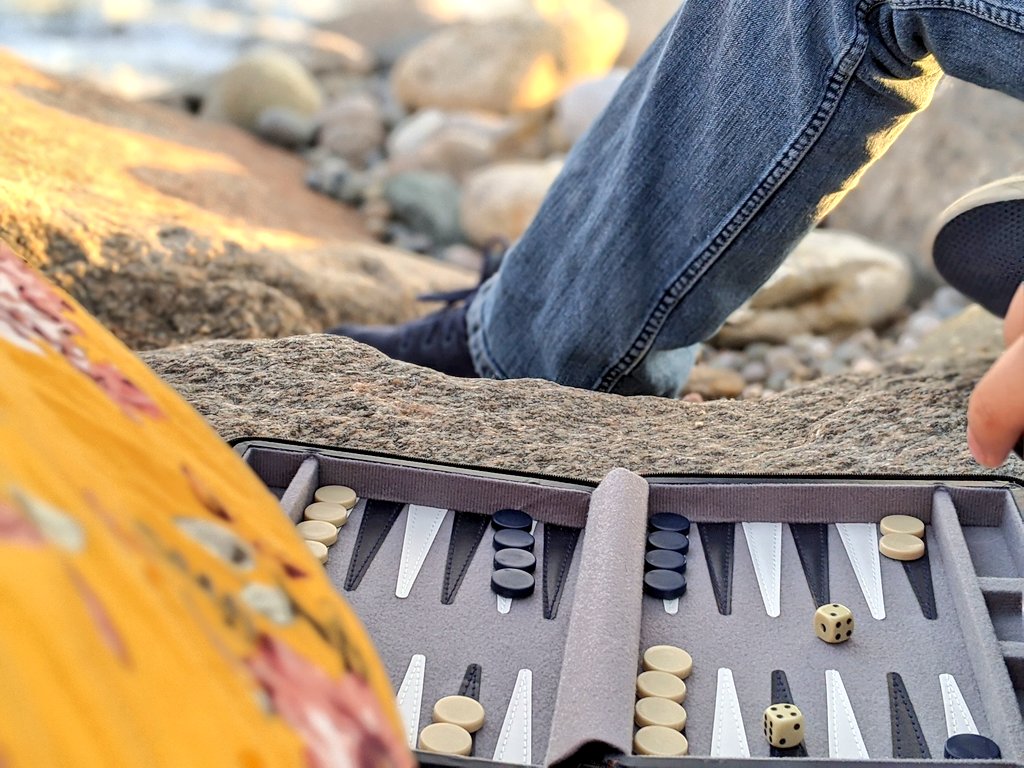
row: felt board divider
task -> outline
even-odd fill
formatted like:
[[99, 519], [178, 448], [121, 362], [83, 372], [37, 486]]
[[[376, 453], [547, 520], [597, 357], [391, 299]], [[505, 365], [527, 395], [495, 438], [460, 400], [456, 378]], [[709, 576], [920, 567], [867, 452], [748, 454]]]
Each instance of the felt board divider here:
[[632, 748], [635, 679], [638, 670], [644, 553], [648, 511], [648, 485], [644, 479], [622, 468], [609, 473], [592, 495], [588, 524], [579, 555], [581, 559], [551, 728], [545, 765], [557, 765], [599, 742], [628, 755]]
[[534, 482], [529, 479], [503, 479], [495, 475], [481, 475], [460, 472], [456, 470], [428, 469], [378, 461], [371, 458], [357, 460], [321, 454], [317, 456], [320, 467], [319, 481], [322, 485], [339, 484], [353, 488], [360, 498], [416, 504], [489, 515], [502, 508], [516, 508], [526, 512], [539, 522], [581, 528], [586, 524], [591, 488], [583, 486], [575, 487], [564, 484]]
[[998, 639], [1001, 643], [1024, 642], [1024, 605], [1022, 601], [1021, 579], [1003, 579], [979, 578], [979, 583]]
[[319, 463], [316, 456], [309, 456], [302, 462], [285, 491], [280, 500], [280, 504], [288, 516], [293, 522], [298, 523], [302, 521], [305, 508], [313, 502], [315, 492], [319, 485]]
[[[929, 524], [932, 512], [932, 495], [938, 483], [896, 484], [790, 482], [680, 482], [660, 477], [651, 479], [650, 506], [651, 513], [670, 509], [685, 514], [695, 522], [708, 521], [722, 522], [779, 521], [799, 523], [877, 522], [887, 515], [910, 514]], [[996, 526], [1000, 524], [1008, 494], [1003, 489], [954, 487], [950, 490], [967, 525]], [[685, 506], [680, 507], [680, 493], [685, 491]]]
[[[1022, 724], [1020, 707], [1009, 678], [1007, 666], [977, 577], [960, 516], [951, 496], [944, 488], [935, 491], [931, 524], [943, 556], [946, 577], [950, 582], [954, 605], [965, 640], [970, 650], [968, 661], [982, 696], [985, 717], [991, 730], [990, 736], [999, 744], [1004, 758], [1019, 763], [1024, 761], [1024, 728]], [[1002, 521], [1011, 525], [1022, 523], [1011, 502], [998, 507], [1003, 515], [1012, 515], [1016, 522]]]

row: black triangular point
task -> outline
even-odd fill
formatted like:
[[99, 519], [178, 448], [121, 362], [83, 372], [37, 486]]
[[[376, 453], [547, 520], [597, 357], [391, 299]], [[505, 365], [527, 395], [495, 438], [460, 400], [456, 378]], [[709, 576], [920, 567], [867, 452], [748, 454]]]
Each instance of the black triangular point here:
[[367, 500], [364, 510], [344, 586], [345, 591], [352, 591], [357, 589], [370, 564], [378, 552], [405, 505], [399, 502]]
[[462, 683], [459, 690], [459, 695], [479, 700], [482, 680], [482, 668], [480, 664], [474, 663], [467, 667]]
[[887, 675], [889, 694], [893, 757], [899, 759], [930, 759], [931, 755], [916, 713], [902, 678], [898, 673], [892, 672]]
[[930, 620], [934, 620], [938, 618], [934, 589], [931, 573], [930, 562], [927, 551], [922, 557], [913, 561], [903, 561], [903, 567], [920, 606], [924, 617]]
[[546, 619], [554, 619], [557, 613], [560, 600], [568, 575], [579, 536], [579, 529], [544, 523], [543, 584], [543, 614]]
[[489, 518], [483, 515], [464, 512], [455, 512], [445, 569], [441, 600], [444, 605], [452, 604], [468, 568], [489, 524]]
[[801, 564], [815, 608], [830, 603], [828, 524], [799, 524], [791, 523], [789, 527], [794, 539]]
[[735, 527], [734, 523], [699, 523], [698, 528], [709, 573], [719, 612], [723, 615], [731, 615], [732, 580], [734, 561]]
[[[771, 704], [797, 704], [793, 699], [786, 674], [781, 670], [773, 670], [771, 674]], [[802, 743], [795, 747], [786, 749], [772, 746], [770, 750], [770, 756], [780, 758], [807, 757], [806, 745]]]

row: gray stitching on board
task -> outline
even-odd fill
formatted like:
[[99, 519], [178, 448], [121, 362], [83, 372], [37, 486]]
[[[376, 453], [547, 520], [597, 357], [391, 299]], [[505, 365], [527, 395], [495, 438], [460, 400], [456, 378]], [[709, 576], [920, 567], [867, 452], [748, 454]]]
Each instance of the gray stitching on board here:
[[[879, 596], [875, 595], [872, 588], [864, 589], [868, 583], [867, 578], [868, 574], [865, 570], [862, 562], [859, 557], [860, 553], [854, 544], [853, 539], [850, 539], [850, 545], [847, 544], [847, 537], [840, 534], [849, 559], [857, 577], [859, 586], [860, 586], [870, 611]], [[870, 586], [874, 587], [874, 581], [872, 578]], [[836, 529], [841, 531], [844, 529]]]
[[[414, 558], [403, 563], [406, 567], [400, 569], [399, 580], [399, 584], [403, 583], [403, 579], [408, 579], [411, 566], [415, 561], [420, 561], [420, 567], [422, 567], [422, 562], [434, 539], [447, 514], [447, 510], [445, 510], [445, 515], [440, 516], [435, 522], [431, 524], [428, 534], [419, 542], [420, 546]], [[411, 509], [410, 516], [406, 519], [407, 532], [411, 519]]]
[[750, 220], [794, 170], [799, 160], [813, 147], [833, 115], [836, 107], [867, 47], [867, 35], [863, 28], [863, 20], [881, 0], [860, 0], [856, 13], [861, 26], [839, 61], [828, 81], [820, 104], [799, 134], [790, 144], [781, 159], [777, 160], [739, 209], [713, 239], [708, 247], [669, 285], [652, 311], [636, 339], [620, 360], [607, 369], [594, 388], [599, 391], [611, 391], [618, 382], [633, 369], [647, 351], [671, 314], [699, 276], [709, 269], [742, 231]]
[[[517, 684], [514, 694], [514, 697], [507, 715], [508, 719], [513, 723], [518, 709], [524, 698], [523, 691]], [[494, 757], [505, 760], [505, 750], [507, 746], [508, 740], [511, 735], [511, 728], [505, 734], [500, 745], [499, 751]], [[523, 718], [523, 744], [526, 745], [528, 733], [528, 718]], [[525, 760], [525, 745], [524, 752], [520, 758]]]
[[[486, 520], [482, 519], [477, 525], [479, 532], [474, 548], [469, 557], [465, 559], [454, 581], [451, 582], [451, 590], [443, 589], [442, 602], [454, 600], [454, 596], [475, 556], [476, 551], [485, 532]], [[462, 516], [472, 513], [465, 513], [455, 512], [451, 542], [455, 541], [455, 531], [460, 519], [469, 519]], [[450, 555], [446, 563], [444, 584], [448, 586], [452, 563], [452, 559]]]
[[[563, 561], [560, 565], [551, 605], [549, 610], [547, 605], [548, 599], [548, 586], [546, 576], [547, 561], [544, 564], [545, 572], [542, 576], [542, 588], [545, 607], [545, 618], [549, 620], [555, 618], [560, 601], [561, 594], [564, 590], [566, 573], [571, 564], [572, 555], [578, 542], [578, 533], [576, 538], [571, 537], [566, 540]], [[545, 523], [545, 555], [547, 550], [549, 525]]]

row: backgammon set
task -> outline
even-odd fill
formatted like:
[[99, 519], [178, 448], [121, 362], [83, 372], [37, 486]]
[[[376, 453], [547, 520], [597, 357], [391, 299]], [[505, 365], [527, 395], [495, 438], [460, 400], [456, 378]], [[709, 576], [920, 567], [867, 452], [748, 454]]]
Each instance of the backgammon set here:
[[452, 465], [272, 440], [243, 439], [233, 446], [275, 495], [335, 584], [365, 624], [391, 676], [409, 744], [425, 766], [771, 766], [790, 758], [808, 766], [1024, 766], [1024, 523], [1019, 505], [1024, 485], [1014, 477], [944, 477], [643, 476], [617, 468], [599, 483]]

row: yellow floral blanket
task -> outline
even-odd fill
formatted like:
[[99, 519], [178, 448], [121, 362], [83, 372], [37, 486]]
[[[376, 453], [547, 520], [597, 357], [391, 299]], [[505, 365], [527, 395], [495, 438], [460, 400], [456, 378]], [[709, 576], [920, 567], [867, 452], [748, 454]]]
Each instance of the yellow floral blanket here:
[[0, 767], [15, 768], [111, 766], [251, 768], [413, 765], [403, 741], [390, 685], [365, 632], [302, 543], [274, 499], [202, 419], [69, 297], [50, 285], [0, 241]]

